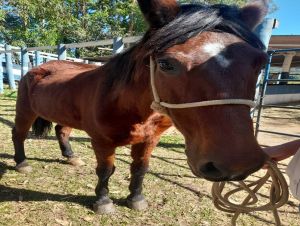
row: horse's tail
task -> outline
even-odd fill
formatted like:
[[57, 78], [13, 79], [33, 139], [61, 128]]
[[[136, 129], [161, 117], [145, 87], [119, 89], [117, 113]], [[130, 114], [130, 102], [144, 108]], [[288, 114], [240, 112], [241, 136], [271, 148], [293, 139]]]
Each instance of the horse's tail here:
[[32, 127], [33, 134], [38, 137], [44, 137], [51, 131], [52, 127], [52, 122], [46, 120], [40, 117], [38, 117], [33, 124]]

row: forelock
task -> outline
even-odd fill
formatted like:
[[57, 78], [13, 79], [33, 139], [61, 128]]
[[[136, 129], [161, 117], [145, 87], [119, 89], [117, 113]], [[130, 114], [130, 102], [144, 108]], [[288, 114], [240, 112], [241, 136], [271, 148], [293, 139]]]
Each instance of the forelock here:
[[238, 7], [225, 5], [221, 4], [209, 6], [210, 5], [196, 4], [191, 4], [185, 5], [185, 4], [181, 6], [181, 10], [175, 19], [158, 30], [150, 31], [151, 34], [145, 44], [149, 53], [159, 53], [163, 52], [171, 46], [183, 43], [189, 39], [203, 32], [207, 31], [224, 32], [232, 34], [240, 38], [254, 47], [259, 49], [263, 49], [265, 48], [263, 44], [259, 39], [244, 23], [239, 16], [240, 11]]

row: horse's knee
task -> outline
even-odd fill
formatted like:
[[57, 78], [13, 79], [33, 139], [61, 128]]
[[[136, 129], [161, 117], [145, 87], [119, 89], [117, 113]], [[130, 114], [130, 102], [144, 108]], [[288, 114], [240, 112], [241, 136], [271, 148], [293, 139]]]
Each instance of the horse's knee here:
[[16, 126], [14, 126], [11, 132], [12, 134], [12, 138], [13, 142], [24, 142], [24, 139], [25, 141], [27, 135], [27, 131], [17, 130]]
[[101, 181], [106, 180], [108, 180], [111, 175], [115, 172], [115, 165], [111, 165], [113, 166], [100, 166], [96, 168], [96, 173]]

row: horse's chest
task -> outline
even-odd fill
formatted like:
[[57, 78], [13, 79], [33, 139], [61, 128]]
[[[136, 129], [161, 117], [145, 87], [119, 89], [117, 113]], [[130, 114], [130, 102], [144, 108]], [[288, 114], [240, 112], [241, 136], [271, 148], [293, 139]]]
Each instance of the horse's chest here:
[[124, 143], [129, 144], [134, 144], [152, 140], [156, 138], [158, 136], [164, 131], [172, 125], [172, 123], [169, 118], [162, 115], [156, 114], [154, 114], [145, 121], [141, 123], [138, 123], [131, 125], [125, 134], [124, 139]]
[[133, 125], [131, 130], [129, 134], [129, 143], [132, 144], [140, 143], [144, 141], [152, 135], [153, 131], [150, 131], [150, 129], [148, 125], [143, 123], [141, 123]]
[[101, 112], [100, 116], [97, 118], [98, 124], [101, 129], [98, 130], [110, 141], [117, 146], [121, 146], [129, 144], [135, 144], [140, 143], [151, 140], [162, 133], [166, 129], [172, 125], [172, 124], [169, 118], [160, 114], [156, 113], [149, 114], [142, 116], [133, 112], [126, 112], [125, 114], [123, 110], [121, 114], [112, 108], [106, 108], [106, 110]]
[[122, 146], [124, 145], [140, 143], [144, 141], [148, 136], [149, 138], [149, 133], [146, 128], [144, 124], [140, 123], [136, 123], [138, 124], [128, 125], [127, 126], [121, 125], [123, 126], [117, 125], [112, 125], [109, 127], [105, 127], [106, 133], [103, 131], [106, 135], [112, 142], [118, 146]]

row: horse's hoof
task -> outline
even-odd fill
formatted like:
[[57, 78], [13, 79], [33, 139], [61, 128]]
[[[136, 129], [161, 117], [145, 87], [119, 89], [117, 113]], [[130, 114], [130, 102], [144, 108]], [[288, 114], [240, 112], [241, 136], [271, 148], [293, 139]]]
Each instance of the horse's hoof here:
[[15, 168], [17, 172], [25, 174], [31, 173], [32, 172], [32, 168], [26, 161], [25, 159], [24, 161], [18, 164], [17, 164]]
[[80, 159], [82, 158], [76, 157], [71, 157], [67, 159], [67, 163], [74, 166], [81, 166], [85, 165], [85, 162]]
[[110, 199], [111, 202], [107, 202], [105, 203], [97, 201], [97, 202], [93, 204], [93, 210], [96, 212], [94, 213], [101, 214], [113, 214], [116, 210], [114, 205]]
[[146, 210], [148, 207], [148, 201], [147, 203], [146, 199], [142, 199], [137, 201], [132, 201], [134, 200], [127, 199], [127, 204], [129, 208], [134, 210], [141, 211]]

